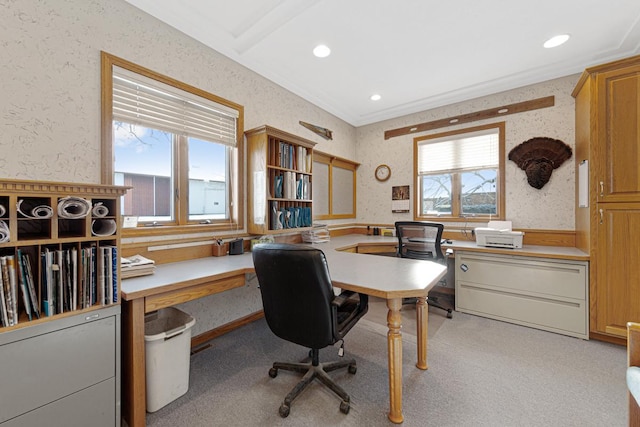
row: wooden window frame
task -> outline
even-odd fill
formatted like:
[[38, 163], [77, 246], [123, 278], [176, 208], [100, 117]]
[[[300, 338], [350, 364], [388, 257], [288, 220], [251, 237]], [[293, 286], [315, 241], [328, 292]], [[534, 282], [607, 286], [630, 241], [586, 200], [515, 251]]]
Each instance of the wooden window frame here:
[[[244, 107], [200, 89], [148, 69], [105, 52], [101, 52], [101, 89], [102, 93], [101, 134], [101, 179], [103, 184], [112, 184], [114, 171], [113, 128], [113, 67], [116, 66], [181, 90], [237, 110], [238, 114], [236, 136], [235, 159], [230, 159], [231, 172], [230, 193], [229, 219], [203, 224], [188, 220], [188, 198], [184, 197], [180, 200], [175, 200], [177, 208], [175, 224], [161, 225], [153, 227], [139, 226], [135, 228], [122, 228], [123, 236], [128, 237], [143, 235], [167, 235], [216, 231], [237, 230], [244, 227]], [[178, 195], [183, 194], [188, 184], [188, 170], [181, 170], [175, 177], [174, 188], [174, 194]], [[187, 144], [179, 144], [174, 149], [174, 154], [179, 158], [187, 158]]]
[[[478, 126], [440, 133], [427, 135], [414, 138], [414, 216], [414, 220], [421, 221], [454, 222], [486, 222], [490, 218], [498, 220], [503, 220], [505, 216], [505, 122], [494, 123]], [[496, 215], [475, 214], [467, 215], [461, 215], [460, 197], [461, 193], [461, 186], [459, 177], [459, 173], [453, 173], [452, 178], [452, 210], [451, 215], [422, 215], [422, 202], [420, 176], [418, 172], [419, 158], [418, 160], [420, 142], [431, 139], [449, 137], [486, 130], [489, 129], [498, 129], [499, 139], [499, 147], [498, 152], [499, 162], [497, 170], [496, 185], [496, 205], [498, 211]]]

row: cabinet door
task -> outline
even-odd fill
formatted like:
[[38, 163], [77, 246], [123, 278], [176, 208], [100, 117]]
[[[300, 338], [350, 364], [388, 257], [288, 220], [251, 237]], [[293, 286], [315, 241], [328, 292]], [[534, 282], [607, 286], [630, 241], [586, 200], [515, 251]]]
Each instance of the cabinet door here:
[[593, 328], [595, 322], [596, 332], [604, 333], [626, 338], [626, 323], [630, 321], [640, 322], [640, 256], [640, 240], [637, 233], [640, 228], [640, 203], [617, 203], [615, 204], [599, 204], [598, 209], [599, 222], [597, 227], [598, 239], [598, 249], [596, 257], [591, 259], [591, 263], [596, 269], [595, 301], [595, 308], [591, 314]]
[[599, 167], [599, 178], [596, 183], [598, 195], [598, 201], [640, 201], [640, 64], [602, 73], [597, 75], [598, 111], [598, 119], [597, 142], [595, 143], [596, 159], [601, 160]]

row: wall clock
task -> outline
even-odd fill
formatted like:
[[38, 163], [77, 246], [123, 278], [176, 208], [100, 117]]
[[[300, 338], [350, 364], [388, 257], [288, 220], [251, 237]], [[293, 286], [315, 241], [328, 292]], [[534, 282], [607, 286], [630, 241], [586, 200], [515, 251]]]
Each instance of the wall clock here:
[[381, 164], [376, 168], [375, 173], [375, 177], [378, 181], [382, 182], [386, 181], [390, 178], [391, 174], [391, 170], [389, 166], [384, 164]]

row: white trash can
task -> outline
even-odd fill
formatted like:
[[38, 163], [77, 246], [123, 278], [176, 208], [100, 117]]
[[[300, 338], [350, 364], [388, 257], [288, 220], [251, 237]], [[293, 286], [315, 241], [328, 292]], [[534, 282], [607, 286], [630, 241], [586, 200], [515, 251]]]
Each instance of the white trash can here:
[[188, 314], [174, 307], [168, 307], [145, 315], [146, 382], [146, 406], [148, 412], [155, 412], [186, 393], [189, 387], [191, 328], [195, 323], [195, 319]]

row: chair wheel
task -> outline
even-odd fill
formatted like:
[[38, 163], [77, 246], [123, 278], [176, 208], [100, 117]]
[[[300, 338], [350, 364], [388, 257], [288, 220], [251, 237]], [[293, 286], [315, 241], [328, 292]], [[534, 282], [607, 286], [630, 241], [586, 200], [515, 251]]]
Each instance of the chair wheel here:
[[280, 407], [279, 410], [279, 414], [282, 418], [286, 418], [289, 415], [290, 411], [290, 407], [287, 405], [283, 403]]
[[272, 367], [269, 371], [269, 375], [271, 378], [275, 378], [276, 377], [278, 373], [278, 369]]
[[340, 411], [345, 414], [348, 414], [350, 409], [350, 403], [346, 401], [342, 401], [340, 405]]
[[357, 366], [354, 364], [348, 366], [348, 372], [351, 374], [356, 374], [357, 370]]
[[449, 310], [448, 309], [446, 317], [450, 319], [452, 319], [452, 312], [453, 311]]

